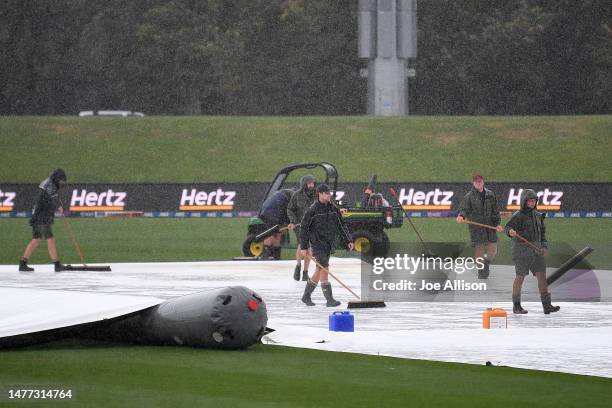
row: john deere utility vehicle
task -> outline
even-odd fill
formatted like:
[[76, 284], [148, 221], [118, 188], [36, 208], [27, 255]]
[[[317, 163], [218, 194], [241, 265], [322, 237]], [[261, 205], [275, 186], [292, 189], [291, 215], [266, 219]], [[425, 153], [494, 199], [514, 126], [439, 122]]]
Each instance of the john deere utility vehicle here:
[[[286, 188], [286, 182], [292, 172], [302, 170], [322, 169], [325, 175], [323, 179], [317, 179], [318, 183], [324, 182], [329, 185], [332, 192], [332, 199], [340, 209], [344, 209], [343, 218], [353, 238], [356, 251], [373, 256], [385, 256], [389, 248], [389, 239], [385, 231], [389, 228], [400, 228], [403, 223], [403, 211], [399, 205], [390, 205], [383, 195], [375, 192], [376, 176], [373, 176], [364, 192], [360, 202], [355, 202], [351, 206], [347, 200], [337, 201], [336, 197], [338, 178], [338, 173], [336, 168], [333, 164], [325, 162], [311, 163], [296, 164], [285, 167], [279, 171], [270, 184], [262, 202], [279, 190]], [[246, 257], [259, 257], [263, 250], [263, 241], [266, 229], [264, 222], [258, 217], [252, 217], [249, 222], [246, 240], [243, 244], [243, 252]], [[281, 247], [286, 248], [296, 248], [295, 237], [284, 229]]]

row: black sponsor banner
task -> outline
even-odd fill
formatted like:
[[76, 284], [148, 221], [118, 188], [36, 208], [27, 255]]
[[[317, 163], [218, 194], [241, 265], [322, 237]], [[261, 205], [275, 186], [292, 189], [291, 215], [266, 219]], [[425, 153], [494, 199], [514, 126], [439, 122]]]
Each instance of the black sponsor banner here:
[[[155, 183], [129, 184], [93, 184], [68, 184], [60, 189], [60, 196], [65, 208], [75, 212], [108, 211], [124, 211], [253, 212], [259, 209], [268, 184], [264, 183]], [[612, 183], [561, 183], [557, 182], [517, 183], [486, 183], [486, 186], [497, 195], [500, 211], [513, 211], [518, 208], [521, 190], [527, 188], [535, 190], [540, 197], [539, 210], [557, 212], [612, 212]], [[460, 201], [471, 187], [471, 183], [420, 183], [399, 182], [395, 183], [379, 183], [377, 189], [390, 203], [395, 201], [388, 190], [393, 187], [404, 209], [410, 211], [451, 212], [456, 211]], [[34, 184], [0, 184], [0, 212], [19, 212], [31, 210], [38, 193], [38, 186]], [[353, 206], [360, 201], [366, 183], [341, 183], [338, 187], [338, 199]]]

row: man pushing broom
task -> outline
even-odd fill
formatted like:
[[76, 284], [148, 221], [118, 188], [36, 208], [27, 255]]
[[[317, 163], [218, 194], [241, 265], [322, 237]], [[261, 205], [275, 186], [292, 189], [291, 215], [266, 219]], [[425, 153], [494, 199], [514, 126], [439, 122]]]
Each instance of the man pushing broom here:
[[305, 213], [301, 222], [300, 245], [303, 257], [309, 257], [308, 250], [310, 246], [314, 258], [318, 263], [315, 272], [307, 282], [304, 293], [301, 300], [308, 306], [315, 306], [310, 297], [320, 280], [327, 307], [338, 307], [341, 303], [333, 298], [331, 284], [328, 280], [329, 257], [334, 250], [337, 232], [340, 231], [341, 238], [350, 252], [354, 247], [353, 240], [341, 216], [341, 211], [331, 201], [331, 196], [329, 188], [326, 184], [319, 184], [316, 189], [317, 198]]
[[56, 243], [51, 227], [54, 221], [54, 215], [56, 210], [63, 214], [63, 209], [58, 197], [58, 192], [61, 186], [67, 180], [65, 171], [60, 168], [56, 168], [49, 177], [42, 182], [39, 186], [40, 191], [35, 204], [30, 221], [32, 229], [32, 238], [25, 250], [19, 264], [19, 272], [31, 272], [35, 270], [27, 265], [28, 260], [44, 238], [47, 242], [47, 247], [49, 255], [54, 265], [55, 273], [64, 270], [64, 266], [60, 262], [58, 257]]
[[456, 221], [463, 224], [466, 220], [475, 221], [494, 228], [484, 228], [473, 223], [469, 223], [469, 229], [471, 241], [474, 248], [474, 258], [483, 260], [484, 267], [478, 270], [478, 279], [488, 279], [490, 271], [490, 265], [497, 253], [497, 236], [496, 232], [502, 232], [503, 228], [500, 225], [501, 218], [496, 197], [492, 191], [484, 187], [484, 178], [479, 174], [473, 176], [472, 183], [473, 187], [465, 196], [461, 202], [459, 208], [459, 214], [456, 219]]

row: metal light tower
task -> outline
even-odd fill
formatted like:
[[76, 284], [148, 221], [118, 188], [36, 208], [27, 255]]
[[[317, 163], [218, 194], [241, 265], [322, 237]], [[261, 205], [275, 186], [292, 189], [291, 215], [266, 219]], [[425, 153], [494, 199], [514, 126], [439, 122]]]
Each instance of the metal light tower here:
[[368, 59], [367, 75], [368, 79], [368, 114], [380, 116], [398, 116], [407, 115], [409, 111], [408, 107], [407, 64], [408, 58], [415, 58], [417, 45], [417, 4], [416, 0], [359, 0], [359, 57]]

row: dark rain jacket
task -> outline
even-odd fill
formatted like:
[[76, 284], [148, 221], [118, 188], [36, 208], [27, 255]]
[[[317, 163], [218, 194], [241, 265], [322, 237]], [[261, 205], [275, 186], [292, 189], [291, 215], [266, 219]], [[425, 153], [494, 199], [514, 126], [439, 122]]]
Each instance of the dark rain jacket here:
[[[538, 200], [537, 195], [534, 190], [526, 189], [521, 193], [520, 204], [520, 209], [513, 214], [505, 226], [506, 235], [512, 228], [520, 235], [529, 241], [537, 247], [543, 248], [547, 248], [547, 243], [544, 222], [545, 214], [539, 212], [535, 209], [527, 208], [526, 201], [531, 198]], [[512, 238], [512, 260], [539, 255], [536, 251], [527, 244], [516, 237]]]
[[314, 200], [316, 201], [307, 209], [301, 222], [300, 244], [301, 248], [306, 248], [311, 247], [313, 254], [323, 253], [328, 254], [332, 253], [335, 248], [335, 244], [338, 232], [340, 233], [340, 238], [346, 246], [353, 241], [349, 231], [341, 216], [340, 209], [331, 203], [323, 204], [318, 200]]
[[312, 205], [315, 200], [316, 196], [314, 189], [310, 190], [306, 187], [309, 181], [314, 181], [314, 176], [307, 175], [301, 178], [300, 189], [293, 194], [289, 202], [287, 209], [287, 214], [291, 223], [296, 224], [300, 223], [307, 209]]
[[[497, 200], [493, 192], [485, 188], [482, 194], [473, 187], [464, 197], [461, 202], [459, 208], [459, 214], [466, 219], [480, 223], [490, 225], [495, 227], [499, 225], [501, 220]], [[497, 242], [497, 235], [496, 231], [474, 225], [468, 224], [471, 242], [476, 243]]]
[[66, 175], [63, 169], [58, 168], [46, 179], [39, 185], [40, 191], [33, 209], [30, 221], [30, 225], [51, 225], [54, 221], [54, 214], [61, 204], [58, 195], [58, 191], [60, 187], [60, 181], [66, 181]]
[[268, 225], [285, 225], [289, 223], [289, 219], [287, 216], [287, 206], [294, 190], [288, 189], [282, 189], [274, 193], [264, 201], [259, 217]]

